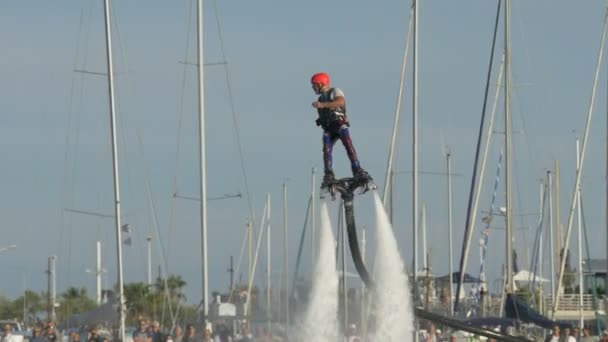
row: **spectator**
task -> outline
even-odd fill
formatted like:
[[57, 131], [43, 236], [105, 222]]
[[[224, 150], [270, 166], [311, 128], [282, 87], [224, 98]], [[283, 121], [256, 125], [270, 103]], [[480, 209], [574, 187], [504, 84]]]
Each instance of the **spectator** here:
[[428, 327], [428, 331], [426, 336], [424, 340], [426, 342], [438, 342], [437, 336], [436, 333], [436, 328], [434, 324], [432, 323], [430, 323]]
[[445, 306], [448, 305], [448, 298], [449, 296], [448, 289], [444, 287], [445, 288], [441, 288], [440, 293], [439, 300], [440, 298], [440, 303]]
[[150, 332], [152, 342], [163, 342], [163, 335], [160, 329], [160, 324], [158, 321], [154, 321], [152, 324]]
[[235, 341], [238, 342], [253, 342], [253, 336], [250, 332], [248, 326], [246, 322], [241, 323], [241, 329], [240, 333], [235, 336]]
[[147, 328], [147, 321], [143, 319], [140, 319], [138, 328], [134, 331], [132, 336], [133, 338], [133, 342], [152, 342], [152, 337], [150, 333]]
[[206, 328], [204, 331], [203, 335], [202, 342], [213, 342], [212, 335], [212, 334], [209, 328]]
[[577, 341], [579, 339], [580, 335], [580, 329], [578, 327], [574, 327], [572, 331], [571, 336]]
[[545, 342], [560, 342], [563, 340], [560, 335], [560, 329], [558, 325], [554, 325], [552, 330], [552, 334], [547, 336], [545, 339]]
[[560, 341], [566, 342], [576, 342], [576, 340], [571, 334], [571, 329], [569, 328], [565, 328], [564, 331], [564, 335], [562, 340], [559, 341], [562, 342]]
[[12, 334], [12, 328], [10, 324], [5, 324], [3, 328], [3, 333], [1, 338], [1, 342], [16, 342], [17, 339], [15, 335]]
[[45, 341], [42, 335], [42, 329], [40, 326], [36, 325], [33, 329], [32, 331], [32, 335], [29, 340], [29, 342], [43, 342]]
[[76, 331], [72, 331], [69, 335], [69, 342], [80, 342], [80, 334]]
[[583, 330], [583, 335], [581, 339], [581, 342], [594, 342], [595, 340], [590, 334], [590, 332], [589, 327], [584, 327]]
[[608, 330], [604, 330], [601, 337], [600, 337], [599, 341], [602, 342], [608, 342]]
[[230, 330], [226, 324], [222, 322], [221, 322], [217, 324], [216, 325], [214, 333], [214, 341], [217, 342], [232, 342], [232, 338]]
[[46, 341], [49, 342], [56, 342], [58, 339], [57, 332], [56, 332], [54, 324], [52, 322], [48, 322], [45, 331], [43, 335]]
[[183, 336], [183, 331], [180, 325], [176, 325], [174, 333], [174, 336], [173, 341], [176, 342], [182, 342]]
[[90, 329], [88, 333], [87, 342], [103, 342], [103, 338], [100, 336], [96, 327], [94, 327]]
[[193, 324], [188, 324], [186, 328], [186, 332], [182, 339], [183, 342], [195, 342], [196, 330]]

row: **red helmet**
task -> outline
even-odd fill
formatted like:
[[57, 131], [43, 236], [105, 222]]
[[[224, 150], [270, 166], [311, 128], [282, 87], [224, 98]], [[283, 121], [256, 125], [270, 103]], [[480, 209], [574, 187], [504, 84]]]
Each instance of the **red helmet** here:
[[320, 72], [322, 73], [317, 73], [312, 76], [311, 79], [311, 83], [317, 83], [325, 85], [329, 85], [330, 81], [329, 75], [326, 73]]

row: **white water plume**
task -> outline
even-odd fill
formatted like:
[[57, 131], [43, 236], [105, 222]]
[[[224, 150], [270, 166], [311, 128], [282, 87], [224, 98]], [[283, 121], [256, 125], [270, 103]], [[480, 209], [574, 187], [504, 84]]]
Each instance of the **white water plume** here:
[[393, 342], [411, 341], [413, 337], [414, 319], [407, 276], [404, 272], [404, 267], [390, 221], [378, 193], [373, 191], [376, 215], [377, 236], [376, 240], [377, 244], [376, 249], [377, 253], [375, 263], [376, 292], [375, 299], [375, 319], [376, 323], [374, 341]]
[[338, 313], [338, 274], [336, 268], [336, 259], [335, 248], [336, 244], [331, 225], [329, 214], [326, 201], [321, 203], [320, 210], [320, 217], [319, 248], [313, 275], [313, 282], [307, 310], [299, 330], [299, 341], [317, 341], [322, 342], [337, 341], [338, 331], [337, 317]]

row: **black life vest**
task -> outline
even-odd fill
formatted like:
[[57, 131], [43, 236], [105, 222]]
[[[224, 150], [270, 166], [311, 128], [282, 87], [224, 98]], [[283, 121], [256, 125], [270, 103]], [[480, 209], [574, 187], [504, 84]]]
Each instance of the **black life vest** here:
[[[347, 125], [349, 125], [349, 121], [346, 115], [346, 105], [338, 107], [330, 108], [317, 108], [319, 118], [322, 126], [326, 129], [333, 122], [341, 118], [342, 118]], [[330, 88], [328, 91], [320, 95], [318, 99], [319, 102], [332, 102], [335, 98], [335, 88]]]

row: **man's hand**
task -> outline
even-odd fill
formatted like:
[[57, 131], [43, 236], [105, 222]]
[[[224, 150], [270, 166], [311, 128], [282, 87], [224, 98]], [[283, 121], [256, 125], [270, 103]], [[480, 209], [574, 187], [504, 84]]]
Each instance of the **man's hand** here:
[[319, 109], [324, 108], [323, 103], [318, 101], [316, 101], [312, 103], [312, 106], [315, 108]]

